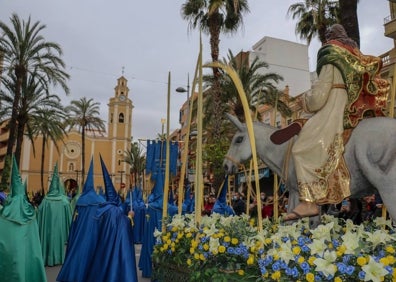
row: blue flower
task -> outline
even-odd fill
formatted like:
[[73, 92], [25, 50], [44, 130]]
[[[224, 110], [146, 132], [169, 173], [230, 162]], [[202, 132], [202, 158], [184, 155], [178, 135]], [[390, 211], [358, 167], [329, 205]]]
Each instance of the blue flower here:
[[343, 263], [338, 263], [336, 264], [338, 269], [341, 273], [341, 274], [345, 274], [347, 270], [347, 266]]
[[360, 280], [364, 280], [365, 276], [365, 272], [364, 271], [360, 271], [358, 275], [358, 277]]
[[275, 271], [277, 271], [281, 269], [281, 265], [279, 261], [276, 261], [272, 266], [272, 270]]
[[351, 265], [348, 265], [346, 271], [346, 272], [348, 275], [352, 275], [354, 273], [355, 269], [355, 267]]

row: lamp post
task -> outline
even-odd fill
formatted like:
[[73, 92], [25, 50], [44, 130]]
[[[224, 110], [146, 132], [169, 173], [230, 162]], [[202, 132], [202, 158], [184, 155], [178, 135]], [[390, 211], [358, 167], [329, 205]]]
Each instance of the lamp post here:
[[79, 173], [83, 171], [81, 170], [74, 170], [75, 173], [76, 171], [76, 177], [77, 187], [79, 187]]
[[123, 181], [122, 177], [123, 179], [123, 173], [126, 172], [122, 170], [117, 172], [121, 173], [120, 174], [120, 189], [124, 187], [122, 187], [123, 184], [122, 179]]
[[165, 139], [164, 136], [164, 126], [166, 122], [166, 119], [165, 118], [161, 118], [162, 130], [161, 135], [161, 139]]
[[[185, 115], [187, 123], [189, 118], [190, 104], [190, 100], [189, 102], [190, 96], [189, 97], [190, 88], [189, 79], [189, 75], [188, 73], [187, 85], [187, 89], [183, 88], [185, 87], [180, 87], [176, 88], [176, 92], [181, 93], [186, 93], [187, 95], [187, 99], [186, 103], [187, 103], [186, 111]], [[186, 167], [185, 174], [186, 172], [185, 178], [189, 179], [188, 161], [188, 153], [187, 151]], [[186, 150], [188, 150], [188, 148], [183, 148]]]

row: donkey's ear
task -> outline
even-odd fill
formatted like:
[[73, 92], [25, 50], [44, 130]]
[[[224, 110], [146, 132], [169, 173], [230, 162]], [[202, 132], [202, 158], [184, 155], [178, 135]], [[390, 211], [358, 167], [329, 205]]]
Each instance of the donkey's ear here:
[[226, 113], [227, 118], [236, 126], [238, 130], [243, 131], [244, 129], [244, 128], [243, 124], [239, 121], [237, 117], [232, 115], [228, 113]]

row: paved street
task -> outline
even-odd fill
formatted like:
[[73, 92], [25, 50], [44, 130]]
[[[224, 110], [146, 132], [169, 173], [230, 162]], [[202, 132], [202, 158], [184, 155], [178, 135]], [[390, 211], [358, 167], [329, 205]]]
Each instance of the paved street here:
[[[61, 268], [61, 266], [57, 266], [53, 267], [46, 267], [47, 279], [48, 282], [56, 282], [56, 278]], [[135, 245], [136, 261], [137, 265], [138, 264], [140, 256], [141, 245], [139, 244], [140, 245]], [[152, 280], [149, 278], [143, 278], [141, 275], [141, 271], [138, 270], [138, 281], [141, 282], [148, 282]], [[122, 281], [121, 281], [119, 282], [124, 282]]]

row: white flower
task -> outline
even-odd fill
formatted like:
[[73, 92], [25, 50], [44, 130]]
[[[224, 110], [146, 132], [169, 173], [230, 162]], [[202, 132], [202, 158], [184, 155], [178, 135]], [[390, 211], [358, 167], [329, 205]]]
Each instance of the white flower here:
[[318, 258], [314, 260], [314, 264], [316, 265], [316, 271], [321, 271], [326, 277], [329, 275], [334, 276], [334, 275], [337, 270], [337, 266], [333, 263], [337, 260], [337, 256], [336, 252], [332, 251], [326, 250], [323, 256], [323, 258]]
[[357, 233], [356, 233], [348, 231], [342, 236], [341, 237], [343, 241], [343, 245], [346, 247], [345, 254], [354, 254], [360, 249], [359, 244], [360, 238]]
[[292, 249], [292, 246], [290, 240], [286, 241], [288, 242], [282, 243], [281, 242], [279, 249], [278, 248], [278, 253], [279, 257], [285, 261], [288, 264], [290, 260], [291, 260], [295, 257], [294, 256]]
[[324, 239], [315, 239], [317, 240], [313, 240], [312, 243], [308, 244], [308, 248], [309, 247], [311, 251], [311, 255], [315, 255], [317, 254], [322, 255], [326, 249], [327, 247]]
[[311, 231], [313, 240], [314, 239], [323, 239], [329, 241], [331, 241], [331, 230], [332, 230], [334, 226], [334, 222], [331, 222], [325, 225], [320, 225], [315, 229]]
[[388, 241], [393, 239], [392, 237], [387, 234], [384, 230], [377, 230], [373, 233], [369, 232], [366, 232], [367, 239], [366, 237], [366, 239], [367, 241], [372, 243], [373, 244], [372, 248], [375, 249], [377, 245], [382, 244], [380, 243], [385, 243]]
[[177, 227], [179, 229], [183, 229], [185, 226], [185, 221], [184, 216], [177, 214], [173, 216], [172, 221], [172, 222], [168, 224], [168, 226], [175, 227]]
[[212, 254], [216, 255], [218, 252], [218, 247], [220, 246], [219, 239], [220, 238], [216, 238], [210, 237], [209, 246], [209, 250]]
[[388, 274], [388, 273], [384, 267], [384, 265], [380, 263], [377, 263], [370, 255], [369, 263], [363, 266], [362, 269], [365, 273], [364, 281], [368, 281], [379, 282], [384, 280], [381, 278]]
[[161, 236], [162, 234], [161, 230], [160, 232], [156, 227], [153, 234], [155, 238], [157, 238]]
[[208, 236], [212, 236], [212, 235], [217, 233], [218, 231], [218, 229], [217, 229], [215, 224], [214, 223], [209, 227], [211, 228], [204, 228], [203, 232]]
[[390, 219], [388, 220], [387, 221], [385, 217], [377, 217], [373, 219], [373, 221], [376, 225], [376, 226], [380, 227], [384, 227], [386, 226], [392, 228], [393, 228], [392, 223], [392, 221]]

